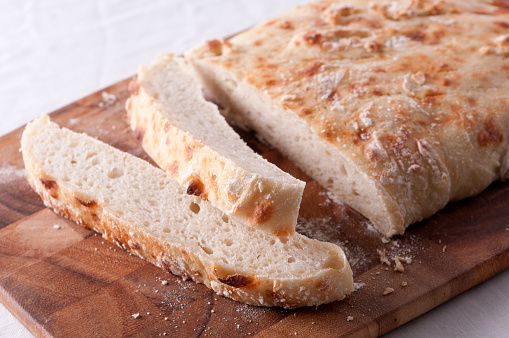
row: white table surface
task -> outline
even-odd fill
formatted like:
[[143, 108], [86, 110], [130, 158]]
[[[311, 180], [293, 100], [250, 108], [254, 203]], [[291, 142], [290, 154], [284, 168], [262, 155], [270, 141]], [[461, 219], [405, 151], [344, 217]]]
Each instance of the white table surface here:
[[[26, 0], [18, 1], [0, 0], [0, 136], [45, 113], [48, 113], [95, 91], [134, 74], [139, 64], [150, 62], [158, 53], [165, 52], [181, 53], [204, 40], [233, 34], [262, 20], [279, 14], [307, 0], [179, 0], [163, 1], [119, 0], [104, 1], [76, 0]], [[509, 269], [387, 335], [393, 337], [509, 337]], [[30, 333], [0, 304], [0, 337], [31, 337]]]

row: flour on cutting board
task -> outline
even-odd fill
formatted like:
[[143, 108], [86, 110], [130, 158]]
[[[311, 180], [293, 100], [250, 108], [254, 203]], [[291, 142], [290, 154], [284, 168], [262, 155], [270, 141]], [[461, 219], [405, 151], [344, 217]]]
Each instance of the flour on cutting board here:
[[25, 181], [26, 183], [26, 178], [27, 178], [25, 169], [23, 168], [19, 168], [8, 163], [4, 162], [0, 164], [0, 184], [5, 185], [14, 183], [16, 180], [16, 184], [19, 183], [17, 180], [21, 179]]

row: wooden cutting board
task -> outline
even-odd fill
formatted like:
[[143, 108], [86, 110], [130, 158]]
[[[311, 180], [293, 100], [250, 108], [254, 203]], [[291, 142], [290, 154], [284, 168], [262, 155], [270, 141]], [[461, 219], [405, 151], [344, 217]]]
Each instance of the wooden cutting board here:
[[[35, 336], [152, 336], [165, 335], [189, 337], [198, 336], [244, 336], [256, 334], [263, 336], [331, 336], [352, 335], [375, 336], [388, 332], [501, 271], [509, 266], [509, 183], [495, 183], [478, 196], [448, 206], [432, 218], [410, 227], [405, 235], [388, 240], [383, 238], [366, 219], [348, 207], [337, 203], [332, 195], [305, 175], [277, 151], [257, 141], [253, 135], [240, 132], [250, 146], [269, 160], [293, 175], [308, 182], [301, 208], [298, 230], [307, 236], [339, 244], [349, 257], [358, 290], [345, 300], [318, 307], [289, 310], [248, 306], [216, 295], [204, 286], [177, 278], [136, 257], [130, 255], [92, 232], [58, 216], [44, 207], [39, 197], [29, 188], [18, 147], [22, 130], [18, 129], [0, 138], [0, 300]], [[128, 95], [126, 80], [51, 113], [52, 120], [75, 131], [85, 132], [120, 149], [149, 160], [138, 141], [132, 136], [125, 121], [124, 103]], [[404, 272], [395, 271], [394, 257], [411, 258], [411, 263], [403, 262]], [[384, 251], [391, 265], [380, 263], [380, 253]], [[383, 295], [391, 287], [394, 292]]]

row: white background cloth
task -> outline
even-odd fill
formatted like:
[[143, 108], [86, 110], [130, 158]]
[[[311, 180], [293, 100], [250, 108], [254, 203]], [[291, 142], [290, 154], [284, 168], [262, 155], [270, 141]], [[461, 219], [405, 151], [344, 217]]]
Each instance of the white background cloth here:
[[[87, 0], [25, 0], [19, 1], [0, 0], [0, 136], [42, 114], [50, 112], [106, 86], [133, 75], [140, 63], [149, 63], [158, 53], [165, 52], [181, 53], [207, 39], [228, 36], [260, 21], [280, 14], [298, 4], [304, 4], [306, 0], [191, 0], [152, 1], [132, 0], [91, 1]], [[509, 270], [501, 274], [387, 335], [393, 337], [509, 337]], [[0, 337], [29, 337], [30, 333], [0, 304]]]

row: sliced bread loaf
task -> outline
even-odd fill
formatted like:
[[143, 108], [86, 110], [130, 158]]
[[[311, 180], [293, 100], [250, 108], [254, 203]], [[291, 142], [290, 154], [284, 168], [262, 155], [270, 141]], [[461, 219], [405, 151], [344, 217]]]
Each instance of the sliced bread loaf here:
[[305, 183], [284, 172], [252, 151], [227, 123], [216, 105], [204, 99], [198, 80], [185, 71], [184, 60], [168, 54], [159, 56], [149, 67], [140, 67], [136, 83], [131, 84], [132, 95], [126, 104], [130, 125], [136, 136], [141, 139], [143, 147], [156, 163], [176, 179], [186, 190], [188, 194], [195, 195], [207, 200], [224, 212], [248, 224], [265, 229], [277, 235], [288, 235], [294, 233], [300, 205]]
[[507, 60], [509, 53], [509, 36], [500, 23], [509, 21], [506, 2], [462, 0], [434, 1], [406, 1], [335, 0], [309, 3], [228, 39], [211, 41], [186, 54], [192, 62], [213, 99], [229, 109], [229, 120], [254, 130], [325, 187], [368, 218], [387, 236], [403, 233], [407, 226], [434, 214], [449, 202], [477, 194], [494, 181], [509, 178], [509, 118]]
[[163, 171], [138, 158], [118, 150], [91, 137], [62, 128], [50, 121], [48, 116], [44, 116], [27, 125], [21, 140], [23, 157], [29, 182], [47, 206], [52, 208], [58, 213], [84, 226], [99, 232], [108, 240], [168, 271], [204, 284], [219, 294], [248, 304], [291, 308], [321, 304], [342, 299], [353, 289], [352, 271], [341, 249], [335, 245], [310, 239], [299, 234], [279, 237], [255, 227], [248, 226], [228, 216], [197, 196], [186, 194], [185, 190]]

